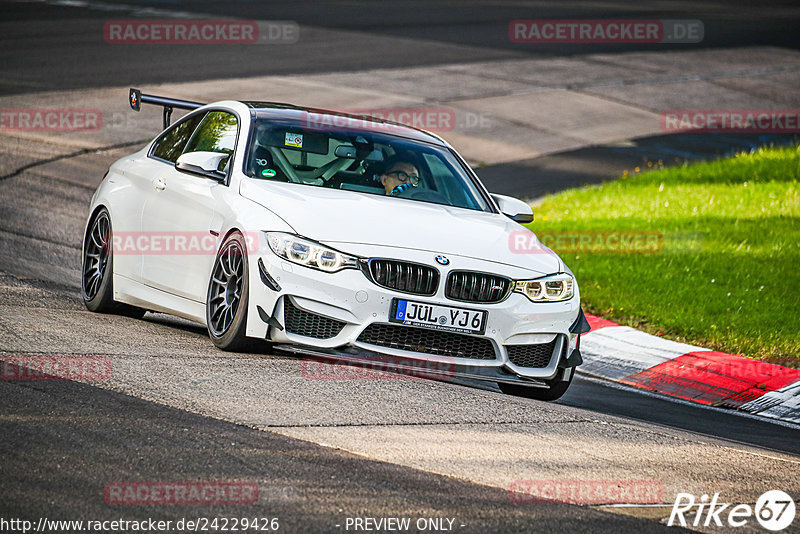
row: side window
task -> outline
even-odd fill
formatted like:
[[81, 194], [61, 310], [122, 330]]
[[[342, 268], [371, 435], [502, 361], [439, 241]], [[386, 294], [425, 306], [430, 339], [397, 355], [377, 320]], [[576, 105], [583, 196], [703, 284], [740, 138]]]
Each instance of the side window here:
[[[203, 151], [224, 153], [230, 156], [233, 152], [235, 147], [238, 125], [237, 118], [231, 113], [220, 111], [212, 111], [207, 114], [184, 149], [184, 153]], [[229, 157], [221, 160], [217, 170], [224, 170], [228, 163]]]
[[157, 141], [152, 153], [154, 157], [156, 157], [174, 163], [180, 155], [195, 129], [202, 119], [204, 115], [200, 114], [178, 124]]

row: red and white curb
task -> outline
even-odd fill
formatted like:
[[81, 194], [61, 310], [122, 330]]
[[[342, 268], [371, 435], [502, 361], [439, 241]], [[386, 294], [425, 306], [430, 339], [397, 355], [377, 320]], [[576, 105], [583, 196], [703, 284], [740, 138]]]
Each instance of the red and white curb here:
[[579, 369], [583, 372], [638, 388], [706, 405], [729, 408], [793, 423], [800, 423], [800, 370], [706, 349], [661, 338], [591, 315], [585, 314], [592, 330], [582, 335], [580, 348], [584, 362]]

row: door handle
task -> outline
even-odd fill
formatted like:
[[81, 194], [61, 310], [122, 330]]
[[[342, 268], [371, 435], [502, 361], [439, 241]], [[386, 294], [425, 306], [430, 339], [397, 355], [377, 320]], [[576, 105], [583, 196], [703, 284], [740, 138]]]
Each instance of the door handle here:
[[155, 189], [160, 191], [165, 189], [166, 187], [166, 183], [163, 179], [159, 178], [158, 178], [153, 181], [153, 184], [155, 188]]

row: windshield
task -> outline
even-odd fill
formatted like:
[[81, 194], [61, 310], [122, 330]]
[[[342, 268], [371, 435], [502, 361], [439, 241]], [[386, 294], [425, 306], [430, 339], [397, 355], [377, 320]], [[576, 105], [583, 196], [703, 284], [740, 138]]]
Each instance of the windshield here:
[[257, 119], [251, 136], [245, 172], [249, 177], [266, 180], [288, 182], [419, 201], [483, 211], [487, 210], [487, 204], [465, 169], [455, 156], [445, 148], [384, 133], [368, 131], [326, 130], [311, 128], [299, 121]]

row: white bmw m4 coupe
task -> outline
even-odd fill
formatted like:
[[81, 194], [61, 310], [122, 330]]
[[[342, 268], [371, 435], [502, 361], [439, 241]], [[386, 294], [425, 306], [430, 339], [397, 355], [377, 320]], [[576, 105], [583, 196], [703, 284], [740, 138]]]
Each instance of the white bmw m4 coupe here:
[[[421, 369], [432, 378], [462, 377], [496, 382], [503, 392], [544, 400], [556, 400], [566, 391], [581, 360], [578, 337], [589, 328], [580, 307], [578, 286], [569, 268], [521, 224], [534, 220], [530, 206], [519, 200], [489, 193], [461, 156], [441, 138], [425, 131], [378, 119], [274, 103], [227, 101], [205, 104], [149, 95], [132, 88], [129, 103], [137, 112], [143, 103], [163, 106], [165, 130], [144, 148], [113, 163], [92, 198], [83, 243], [82, 295], [88, 310], [142, 317], [146, 310], [173, 314], [206, 325], [213, 344], [224, 350], [243, 350], [257, 340], [271, 342], [272, 348], [310, 357], [366, 366], [375, 361], [403, 373]], [[173, 107], [191, 110], [170, 126]], [[513, 243], [522, 235], [526, 242], [525, 251], [515, 250]]]

